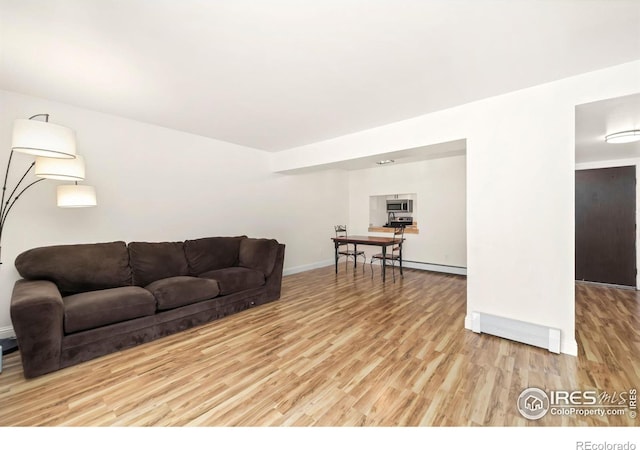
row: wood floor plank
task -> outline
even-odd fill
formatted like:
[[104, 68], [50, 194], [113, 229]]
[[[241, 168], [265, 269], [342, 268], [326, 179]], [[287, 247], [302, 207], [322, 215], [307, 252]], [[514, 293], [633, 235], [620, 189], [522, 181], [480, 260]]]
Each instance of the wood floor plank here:
[[338, 275], [329, 267], [284, 277], [282, 299], [181, 333], [30, 380], [23, 378], [19, 352], [5, 356], [0, 381], [0, 426], [484, 426], [638, 426], [638, 420], [626, 416], [547, 416], [537, 421], [526, 420], [516, 410], [516, 400], [524, 388], [619, 391], [640, 387], [640, 295], [634, 291], [582, 283], [576, 283], [576, 337], [580, 351], [577, 357], [553, 354], [549, 351], [463, 329], [466, 306], [466, 277], [405, 269], [405, 276], [383, 284], [379, 277], [341, 266]]

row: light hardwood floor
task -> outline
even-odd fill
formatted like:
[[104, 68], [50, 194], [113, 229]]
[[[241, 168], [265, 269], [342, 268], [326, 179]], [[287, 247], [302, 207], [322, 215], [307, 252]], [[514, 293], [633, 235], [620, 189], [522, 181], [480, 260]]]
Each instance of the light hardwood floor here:
[[516, 408], [517, 397], [524, 388], [601, 390], [609, 392], [640, 388], [640, 305], [637, 292], [582, 284], [576, 286], [576, 321], [579, 356], [556, 355], [540, 349], [486, 335], [479, 335], [464, 329], [466, 277], [407, 270], [404, 278], [382, 284], [378, 269], [372, 280], [368, 265], [365, 275], [342, 264], [338, 275], [329, 267], [284, 277], [282, 299], [188, 331], [31, 380], [24, 380], [18, 352], [5, 356], [4, 370], [0, 376], [0, 426], [62, 425], [73, 426], [415, 426], [639, 425], [630, 415], [605, 417], [546, 416], [536, 422], [522, 418]]

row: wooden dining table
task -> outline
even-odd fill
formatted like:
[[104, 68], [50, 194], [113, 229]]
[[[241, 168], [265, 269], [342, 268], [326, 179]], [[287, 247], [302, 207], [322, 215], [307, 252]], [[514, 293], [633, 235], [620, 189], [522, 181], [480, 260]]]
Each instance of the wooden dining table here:
[[[347, 244], [354, 244], [354, 251], [357, 251], [357, 245], [363, 245], [376, 246], [381, 247], [383, 256], [382, 261], [382, 275], [383, 283], [386, 279], [386, 248], [391, 245], [398, 245], [399, 249], [399, 262], [400, 274], [402, 275], [403, 266], [402, 265], [402, 244], [405, 239], [390, 237], [366, 236], [348, 236], [344, 237], [332, 237], [335, 247], [335, 270], [338, 274], [338, 259], [339, 255], [338, 250], [340, 245]], [[357, 258], [354, 258], [354, 269], [357, 265]]]

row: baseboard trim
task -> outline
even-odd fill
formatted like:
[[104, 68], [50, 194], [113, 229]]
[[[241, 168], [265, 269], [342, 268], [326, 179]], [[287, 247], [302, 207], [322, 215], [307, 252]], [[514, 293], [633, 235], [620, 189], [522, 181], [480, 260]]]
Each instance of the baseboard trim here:
[[561, 353], [573, 356], [578, 356], [578, 346], [577, 342], [574, 337], [574, 339], [562, 339], [561, 342], [561, 350], [560, 348]]
[[283, 276], [291, 275], [315, 269], [330, 266], [336, 263], [333, 259], [329, 259], [331, 260], [326, 260], [304, 265], [287, 268], [283, 269]]
[[8, 339], [15, 338], [15, 333], [12, 327], [13, 326], [6, 326], [4, 327], [0, 327], [0, 339]]
[[[421, 270], [445, 273], [461, 275], [467, 275], [467, 267], [452, 266], [412, 261], [403, 261], [403, 267]], [[308, 264], [283, 269], [283, 276], [285, 276], [303, 272], [319, 268], [330, 266], [335, 264], [335, 260], [331, 259]]]
[[593, 285], [597, 286], [608, 287], [619, 289], [628, 290], [640, 290], [640, 288], [635, 286], [620, 285], [605, 283], [591, 281], [579, 280], [575, 280], [576, 283], [581, 284]]

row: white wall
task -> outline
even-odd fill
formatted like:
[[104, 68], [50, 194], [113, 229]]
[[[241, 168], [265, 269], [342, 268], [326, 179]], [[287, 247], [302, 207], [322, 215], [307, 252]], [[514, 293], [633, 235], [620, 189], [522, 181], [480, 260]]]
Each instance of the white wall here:
[[358, 157], [467, 138], [467, 314], [478, 311], [557, 328], [562, 332], [561, 352], [576, 354], [574, 292], [574, 165], [575, 161], [574, 108], [579, 104], [640, 92], [640, 60], [488, 99], [276, 154], [273, 161], [273, 169], [284, 171]]
[[554, 327], [562, 331], [562, 352], [575, 354], [574, 297], [574, 105], [640, 92], [640, 61], [618, 66], [527, 89], [327, 141], [270, 155], [259, 151], [21, 95], [0, 91], [0, 139], [7, 151], [0, 158], [0, 167], [4, 167], [9, 150], [11, 121], [38, 113], [51, 113], [51, 121], [69, 126], [78, 132], [79, 150], [87, 160], [88, 181], [98, 189], [99, 205], [96, 209], [62, 210], [55, 207], [53, 182], [45, 181], [26, 194], [9, 218], [3, 239], [3, 263], [0, 272], [0, 328], [9, 324], [8, 305], [11, 287], [17, 276], [12, 266], [16, 254], [37, 245], [114, 240], [168, 240], [239, 233], [276, 238], [287, 244], [287, 268], [291, 271], [332, 261], [332, 249], [329, 239], [333, 225], [348, 219], [348, 176], [342, 172], [319, 172], [293, 176], [270, 173], [307, 167], [386, 152], [467, 139], [467, 312], [479, 311]]
[[[419, 234], [405, 234], [406, 243], [403, 249], [403, 257], [408, 261], [451, 266], [466, 267], [466, 156], [457, 156], [358, 170], [349, 172], [349, 230], [355, 234], [368, 234], [370, 196], [385, 195], [395, 193], [416, 193], [415, 210], [412, 216], [419, 226]], [[369, 255], [379, 251], [379, 248], [365, 248]]]
[[[2, 265], [0, 269], [0, 335], [10, 327], [9, 303], [12, 286], [18, 275], [13, 264], [16, 254], [33, 247], [63, 243], [81, 243], [118, 240], [131, 241], [181, 240], [209, 236], [245, 234], [256, 237], [273, 237], [286, 244], [285, 270], [289, 272], [332, 262], [333, 248], [329, 239], [335, 223], [346, 222], [348, 213], [347, 174], [341, 171], [325, 171], [300, 175], [283, 175], [270, 172], [270, 153], [57, 103], [0, 90], [0, 144], [4, 149], [0, 154], [0, 165], [3, 176], [10, 150], [12, 121], [39, 113], [51, 113], [50, 121], [76, 129], [79, 153], [85, 156], [87, 168], [87, 183], [96, 186], [99, 204], [96, 208], [64, 209], [55, 207], [55, 181], [46, 180], [31, 188], [16, 204], [7, 220], [2, 241]], [[15, 154], [11, 174], [17, 174], [33, 160], [27, 155]]]

